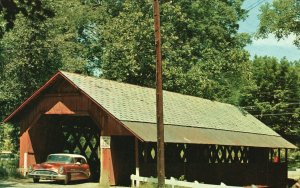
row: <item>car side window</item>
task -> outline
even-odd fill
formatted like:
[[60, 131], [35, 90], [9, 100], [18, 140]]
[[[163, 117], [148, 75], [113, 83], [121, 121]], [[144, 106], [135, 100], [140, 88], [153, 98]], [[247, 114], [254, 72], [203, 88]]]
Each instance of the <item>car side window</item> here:
[[71, 158], [70, 163], [72, 164], [76, 162], [74, 158]]
[[81, 163], [80, 158], [73, 158], [75, 159], [75, 163], [79, 163], [77, 162]]
[[81, 164], [86, 164], [86, 160], [83, 158], [81, 158]]
[[86, 163], [84, 159], [82, 158], [75, 158], [75, 163], [79, 162], [81, 164], [85, 164]]

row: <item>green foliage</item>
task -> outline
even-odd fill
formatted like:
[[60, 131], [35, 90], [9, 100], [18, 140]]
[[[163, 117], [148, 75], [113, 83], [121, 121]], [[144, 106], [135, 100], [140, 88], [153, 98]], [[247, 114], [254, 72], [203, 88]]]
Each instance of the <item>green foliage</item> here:
[[51, 41], [54, 43], [52, 48], [57, 48], [61, 57], [61, 65], [60, 69], [84, 74], [93, 74], [96, 65], [98, 67], [101, 51], [101, 46], [99, 46], [99, 38], [96, 27], [98, 23], [103, 21], [104, 14], [101, 12], [102, 8], [101, 7], [95, 8], [93, 3], [88, 5], [84, 4], [79, 1], [59, 1], [61, 2], [53, 1], [49, 1], [48, 4], [54, 10], [55, 16], [48, 22], [52, 24], [52, 27], [51, 31], [52, 35]]
[[[207, 98], [212, 99], [225, 100], [229, 99], [232, 93], [232, 88], [236, 89], [243, 84], [244, 79], [243, 76], [247, 68], [248, 54], [243, 48], [249, 41], [249, 36], [245, 34], [237, 34], [238, 21], [245, 17], [245, 12], [241, 7], [241, 1], [182, 1], [167, 1], [161, 2], [161, 22], [164, 89]], [[131, 83], [151, 87], [153, 87], [155, 82], [155, 61], [152, 1], [140, 1], [138, 2], [126, 1], [121, 5], [111, 6], [110, 1], [104, 1], [103, 5], [105, 10], [110, 13], [108, 20], [108, 24], [103, 26], [100, 30], [104, 45], [102, 60], [102, 70], [103, 76], [107, 78]]]
[[14, 153], [17, 153], [19, 148], [18, 141], [19, 128], [17, 128], [10, 124], [1, 124], [0, 133], [0, 152], [3, 151], [10, 151]]
[[4, 159], [0, 157], [0, 180], [2, 179], [6, 179], [11, 177], [12, 178], [22, 178], [21, 175], [18, 170], [18, 159], [16, 158], [11, 158], [3, 160]]
[[261, 13], [259, 17], [260, 19], [260, 23], [258, 31], [258, 37], [267, 37], [269, 33], [273, 33], [276, 37], [276, 38], [281, 39], [288, 36], [292, 34], [296, 37], [294, 43], [300, 48], [300, 29], [299, 31], [300, 25], [299, 15], [300, 9], [300, 4], [298, 0], [274, 0], [271, 4], [267, 3], [261, 7]]
[[11, 127], [7, 124], [3, 124], [1, 125], [0, 134], [0, 152], [3, 151], [10, 151], [11, 147], [12, 149], [11, 140], [9, 136], [12, 131], [12, 127]]
[[[152, 2], [148, 1], [135, 2], [122, 0], [118, 1], [105, 0], [101, 2], [80, 0], [72, 1], [63, 0], [59, 1], [50, 0], [42, 1], [36, 0], [28, 2], [9, 0], [0, 11], [2, 15], [0, 21], [3, 33], [0, 43], [0, 63], [1, 67], [0, 76], [0, 104], [1, 118], [5, 117], [16, 106], [29, 96], [59, 69], [86, 74], [97, 74], [107, 78], [146, 86], [153, 87], [155, 82], [155, 68], [153, 18]], [[219, 100], [236, 102], [239, 91], [240, 86], [245, 83], [244, 74], [247, 69], [248, 54], [243, 48], [249, 41], [249, 36], [237, 33], [238, 22], [246, 16], [245, 10], [241, 9], [241, 1], [191, 1], [182, 0], [177, 2], [169, 1], [161, 2], [162, 39], [164, 75], [164, 89]]]
[[1, 179], [4, 179], [8, 177], [8, 173], [5, 168], [6, 167], [0, 166], [0, 175]]
[[[59, 55], [56, 49], [52, 49], [48, 48], [48, 43], [43, 41], [49, 37], [47, 32], [50, 28], [50, 25], [42, 22], [32, 22], [21, 15], [20, 14], [15, 22], [15, 26], [11, 31], [6, 33], [1, 41], [1, 45], [3, 48], [3, 53], [2, 53], [4, 61], [3, 66], [2, 78], [1, 83], [2, 95], [0, 103], [7, 104], [2, 107], [5, 112], [8, 108], [10, 110], [26, 98], [43, 83], [45, 82], [47, 78], [57, 70], [59, 66]], [[9, 104], [9, 107], [5, 106]]]
[[140, 183], [142, 184], [138, 187], [143, 188], [153, 188], [157, 187], [157, 184], [153, 183]]
[[300, 119], [299, 114], [300, 110], [299, 97], [299, 76], [295, 64], [288, 62], [285, 58], [279, 61], [275, 58], [269, 57], [255, 57], [252, 63], [252, 73], [253, 83], [245, 88], [242, 95], [240, 105], [244, 106], [247, 111], [254, 115], [267, 125], [269, 126], [279, 133], [286, 136], [289, 135], [299, 135], [299, 128], [298, 123]]
[[0, 39], [4, 34], [5, 32], [10, 30], [11, 29], [15, 26], [15, 21], [17, 20], [17, 16], [20, 14], [26, 17], [26, 19], [32, 20], [32, 21], [36, 20], [40, 20], [40, 21], [44, 20], [48, 17], [49, 17], [53, 16], [53, 12], [43, 6], [42, 5], [42, 1], [38, 0], [25, 1], [21, 0], [0, 0], [0, 12], [1, 16], [0, 21], [1, 24], [0, 29]]
[[299, 168], [300, 162], [300, 151], [298, 150], [290, 150], [289, 152], [288, 159], [288, 163], [289, 161], [288, 165], [289, 169], [294, 170], [296, 169], [294, 168]]

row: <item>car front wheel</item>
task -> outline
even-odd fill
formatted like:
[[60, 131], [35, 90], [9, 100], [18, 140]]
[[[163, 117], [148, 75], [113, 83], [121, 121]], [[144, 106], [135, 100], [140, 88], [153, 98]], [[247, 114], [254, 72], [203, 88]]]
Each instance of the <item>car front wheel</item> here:
[[40, 179], [41, 178], [33, 178], [33, 182], [36, 183], [38, 183]]
[[65, 185], [69, 184], [70, 180], [70, 174], [68, 173], [67, 172], [64, 182]]

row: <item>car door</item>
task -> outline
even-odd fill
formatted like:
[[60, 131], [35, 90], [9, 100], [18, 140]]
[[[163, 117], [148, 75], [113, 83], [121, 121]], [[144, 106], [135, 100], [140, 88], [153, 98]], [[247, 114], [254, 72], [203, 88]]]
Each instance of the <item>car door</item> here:
[[76, 163], [76, 159], [74, 158], [72, 158], [72, 160], [70, 164], [68, 164], [68, 172], [70, 176], [71, 180], [77, 180], [78, 178], [78, 169], [76, 164], [74, 163]]
[[82, 174], [81, 172], [82, 178], [83, 179], [88, 179], [90, 175], [90, 171], [89, 166], [87, 162], [83, 157], [81, 160], [81, 170]]
[[75, 157], [74, 170], [74, 178], [77, 179], [83, 179], [82, 170], [83, 172], [82, 167], [82, 161], [80, 157]]

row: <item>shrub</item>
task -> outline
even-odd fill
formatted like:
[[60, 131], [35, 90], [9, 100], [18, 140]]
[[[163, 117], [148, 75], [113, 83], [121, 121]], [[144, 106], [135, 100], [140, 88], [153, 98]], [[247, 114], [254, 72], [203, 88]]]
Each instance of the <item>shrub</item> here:
[[1, 166], [0, 167], [0, 179], [4, 179], [8, 178], [8, 173], [5, 167]]
[[1, 179], [5, 179], [10, 177], [15, 178], [20, 178], [23, 176], [19, 173], [18, 168], [18, 158], [16, 157], [14, 158], [0, 158], [0, 177]]

